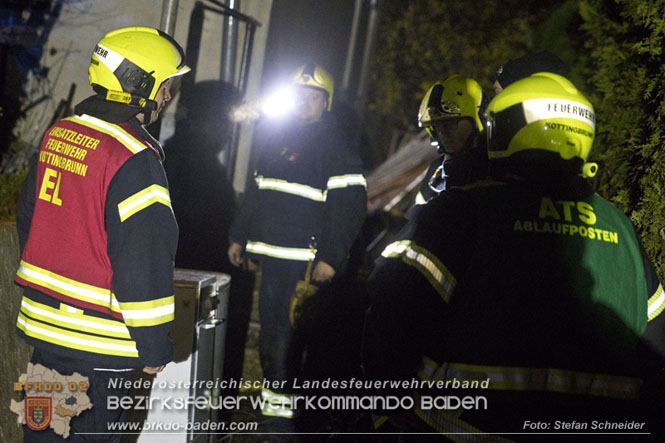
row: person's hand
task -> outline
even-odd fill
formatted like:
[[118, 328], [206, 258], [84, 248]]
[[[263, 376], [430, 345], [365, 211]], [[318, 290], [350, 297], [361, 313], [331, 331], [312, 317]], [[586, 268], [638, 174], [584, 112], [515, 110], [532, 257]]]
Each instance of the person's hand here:
[[156, 374], [162, 371], [165, 367], [165, 365], [162, 365], [158, 367], [154, 367], [146, 366], [143, 368], [143, 372], [149, 374]]
[[333, 278], [336, 272], [332, 266], [323, 261], [318, 261], [313, 271], [312, 278], [314, 281], [323, 282], [327, 281]]
[[228, 257], [232, 265], [238, 267], [242, 264], [243, 258], [243, 254], [244, 250], [243, 246], [236, 242], [232, 242], [228, 249]]
[[258, 271], [259, 267], [259, 263], [257, 260], [249, 259], [246, 262], [246, 270], [256, 272], [254, 271]]

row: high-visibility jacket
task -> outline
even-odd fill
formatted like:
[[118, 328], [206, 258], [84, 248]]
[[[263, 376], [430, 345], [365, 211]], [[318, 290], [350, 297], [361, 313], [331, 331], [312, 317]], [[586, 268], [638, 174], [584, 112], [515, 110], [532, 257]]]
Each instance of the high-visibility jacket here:
[[[644, 384], [653, 378], [665, 360], [665, 292], [642, 249], [630, 220], [609, 202], [590, 192], [558, 193], [539, 191], [536, 187], [488, 181], [444, 192], [427, 204], [384, 251], [368, 283], [373, 299], [367, 318], [363, 348], [363, 364], [368, 377], [380, 379], [415, 379], [425, 382], [440, 382], [439, 389], [426, 389], [416, 392], [415, 413], [426, 423], [442, 433], [468, 433], [467, 438], [479, 437], [474, 432], [524, 432], [524, 421], [582, 420], [595, 415], [599, 419], [630, 418], [645, 412], [636, 406], [645, 393]], [[487, 404], [451, 410], [420, 401], [425, 396], [485, 396]]]
[[173, 267], [178, 231], [171, 207], [166, 179], [161, 163], [163, 153], [160, 146], [134, 118], [127, 123], [113, 124], [91, 115], [84, 114], [62, 119], [47, 131], [35, 162], [24, 184], [17, 219], [22, 256], [15, 280], [25, 288], [17, 323], [17, 333], [30, 344], [73, 359], [88, 361], [102, 367], [125, 368], [143, 365], [158, 366], [171, 361], [173, 350], [169, 334], [174, 316]]
[[[231, 241], [244, 245], [248, 256], [264, 256], [305, 262], [314, 259], [324, 261], [337, 270], [342, 265], [359, 230], [366, 212], [366, 185], [359, 156], [352, 152], [346, 139], [331, 116], [326, 113], [321, 121], [307, 124], [290, 121], [281, 123], [268, 121], [258, 129], [255, 150], [256, 165], [253, 180], [249, 183], [238, 215], [234, 221], [230, 235]], [[310, 247], [313, 238], [316, 245], [314, 252]]]

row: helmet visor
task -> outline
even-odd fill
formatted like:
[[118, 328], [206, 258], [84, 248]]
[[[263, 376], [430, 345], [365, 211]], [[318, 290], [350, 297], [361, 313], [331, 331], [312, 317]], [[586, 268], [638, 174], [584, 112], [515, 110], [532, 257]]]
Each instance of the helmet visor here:
[[488, 113], [487, 130], [487, 141], [488, 151], [493, 152], [492, 156], [501, 157], [503, 153], [506, 153], [511, 141], [517, 132], [526, 125], [522, 104], [518, 103], [509, 107], [504, 110], [497, 113], [491, 111]]

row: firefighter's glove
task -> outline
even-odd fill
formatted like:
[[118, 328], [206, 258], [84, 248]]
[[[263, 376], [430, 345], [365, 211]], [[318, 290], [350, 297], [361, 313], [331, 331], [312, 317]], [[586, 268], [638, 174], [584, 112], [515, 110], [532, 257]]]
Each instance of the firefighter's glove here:
[[289, 314], [289, 319], [291, 326], [295, 329], [302, 327], [304, 323], [310, 322], [313, 318], [315, 310], [315, 299], [314, 295], [318, 292], [319, 287], [305, 280], [301, 280], [297, 282], [296, 289], [291, 299]]

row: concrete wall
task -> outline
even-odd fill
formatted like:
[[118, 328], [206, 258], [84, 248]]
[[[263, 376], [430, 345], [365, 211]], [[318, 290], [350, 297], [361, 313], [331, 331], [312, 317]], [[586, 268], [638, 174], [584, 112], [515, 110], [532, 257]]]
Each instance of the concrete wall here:
[[13, 391], [13, 384], [25, 370], [31, 354], [31, 348], [15, 335], [15, 327], [22, 291], [13, 282], [13, 278], [19, 263], [19, 252], [18, 239], [15, 224], [0, 224], [0, 299], [2, 303], [0, 310], [0, 442], [17, 442], [22, 441], [22, 429], [17, 423], [17, 415], [9, 410], [10, 399], [20, 400], [19, 394]]
[[[92, 94], [87, 75], [91, 52], [96, 42], [107, 32], [113, 29], [126, 26], [141, 26], [160, 27], [163, 6], [167, 0], [123, 0], [115, 1], [93, 0], [78, 0], [71, 2], [64, 2], [59, 19], [53, 26], [43, 52], [41, 65], [49, 69], [47, 78], [30, 77], [24, 87], [28, 96], [27, 103], [33, 103], [45, 97], [46, 99], [29, 111], [25, 119], [18, 122], [16, 131], [20, 139], [37, 149], [43, 135], [60, 101], [66, 99], [72, 84], [77, 85], [72, 103], [75, 104]], [[264, 55], [273, 0], [239, 0], [240, 12], [254, 18], [263, 25], [256, 29], [246, 97], [248, 101], [255, 101], [259, 94]], [[224, 16], [207, 11], [204, 17], [201, 34], [200, 54], [196, 68], [196, 81], [220, 79], [221, 73], [221, 57]], [[251, 143], [252, 122], [245, 122], [241, 127], [237, 164], [236, 189], [243, 190]], [[174, 34], [174, 38], [186, 49], [190, 29], [190, 20], [197, 0], [179, 0]], [[163, 114], [160, 137], [165, 141], [173, 132], [177, 103], [177, 97]], [[239, 25], [236, 69], [239, 71], [245, 25]]]

